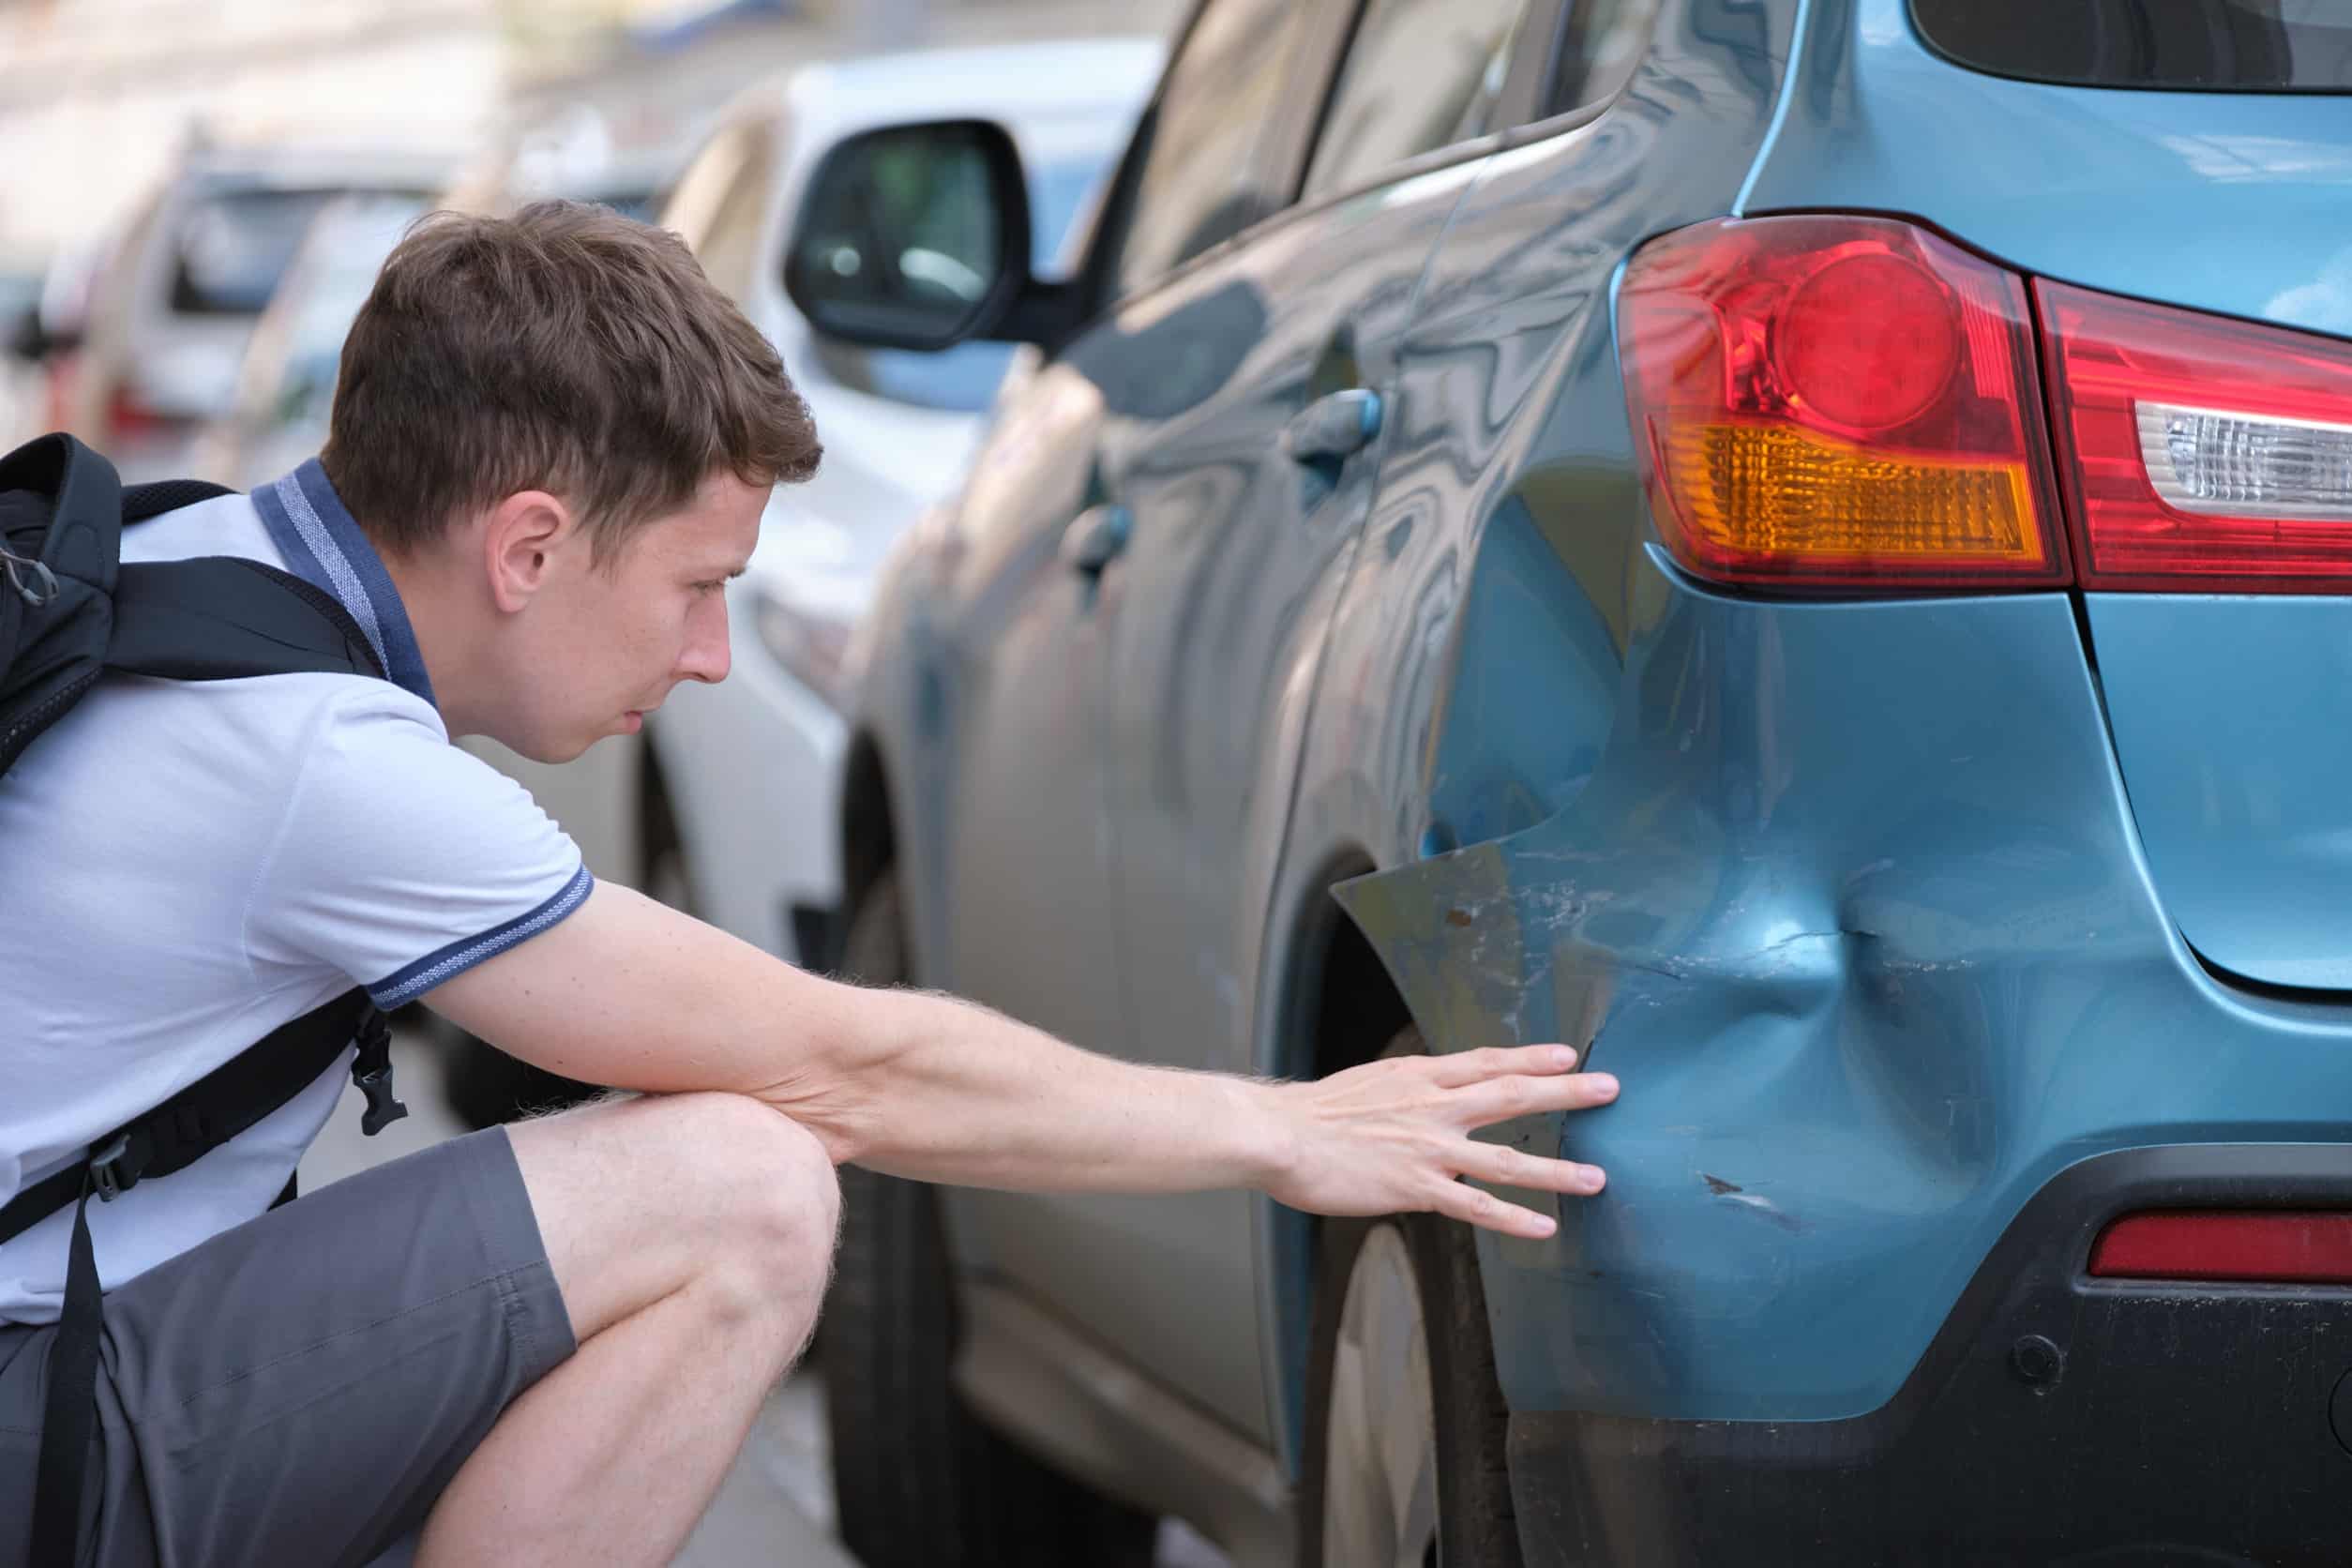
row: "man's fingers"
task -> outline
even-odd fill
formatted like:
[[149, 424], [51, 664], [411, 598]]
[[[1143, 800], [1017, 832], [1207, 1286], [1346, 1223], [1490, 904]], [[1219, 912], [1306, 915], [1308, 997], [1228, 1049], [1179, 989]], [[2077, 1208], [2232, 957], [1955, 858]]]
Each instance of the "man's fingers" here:
[[1503, 1200], [1491, 1194], [1459, 1183], [1443, 1183], [1432, 1204], [1438, 1213], [1485, 1229], [1525, 1239], [1541, 1240], [1550, 1237], [1558, 1227], [1551, 1217]]
[[1463, 1089], [1453, 1096], [1452, 1103], [1471, 1129], [1523, 1116], [1589, 1108], [1611, 1102], [1618, 1093], [1618, 1082], [1611, 1075], [1589, 1073], [1543, 1077], [1516, 1075], [1493, 1078]]
[[1466, 1144], [1462, 1174], [1497, 1184], [1577, 1196], [1588, 1196], [1600, 1192], [1606, 1181], [1600, 1168], [1567, 1160], [1537, 1156], [1506, 1146], [1471, 1142]]
[[1578, 1054], [1568, 1047], [1558, 1045], [1539, 1045], [1516, 1048], [1485, 1048], [1432, 1058], [1434, 1081], [1442, 1088], [1460, 1088], [1510, 1075], [1558, 1075], [1574, 1069]]

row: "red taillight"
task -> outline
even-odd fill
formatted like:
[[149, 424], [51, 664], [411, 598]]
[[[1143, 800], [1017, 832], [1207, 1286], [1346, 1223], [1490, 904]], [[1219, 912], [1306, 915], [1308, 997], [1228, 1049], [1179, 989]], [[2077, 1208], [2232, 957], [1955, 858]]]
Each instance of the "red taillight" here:
[[2313, 336], [2118, 298], [2045, 281], [2036, 283], [2047, 340], [2063, 488], [2087, 588], [2310, 592], [2352, 588], [2352, 347]]
[[2093, 1276], [2267, 1283], [2352, 1284], [2352, 1212], [2182, 1210], [2142, 1212], [2112, 1221], [2094, 1244], [2088, 1270]]
[[1924, 587], [2057, 586], [2070, 580], [2050, 477], [2023, 279], [1909, 224], [1877, 218], [1787, 217], [1707, 223], [1652, 242], [1632, 260], [1620, 294], [1621, 353], [1638, 460], [1663, 538], [1686, 569], [1718, 581], [1802, 587], [1879, 584]]

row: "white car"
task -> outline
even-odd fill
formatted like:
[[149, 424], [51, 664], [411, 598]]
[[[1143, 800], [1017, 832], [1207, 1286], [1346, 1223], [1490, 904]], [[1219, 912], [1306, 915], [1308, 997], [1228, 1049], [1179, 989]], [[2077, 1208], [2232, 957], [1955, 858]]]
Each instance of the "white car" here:
[[815, 335], [784, 292], [783, 250], [810, 174], [833, 146], [864, 130], [910, 119], [997, 121], [1014, 135], [1031, 175], [1034, 253], [1053, 257], [1125, 142], [1160, 70], [1164, 46], [1154, 38], [1104, 38], [911, 53], [801, 68], [738, 98], [681, 176], [661, 222], [684, 234], [709, 275], [772, 339], [811, 406], [825, 453], [816, 477], [775, 492], [748, 572], [729, 588], [733, 671], [720, 686], [682, 686], [649, 719], [646, 731], [683, 851], [683, 879], [698, 913], [744, 939], [797, 962], [823, 961], [822, 931], [839, 895], [837, 806], [847, 733], [841, 711], [849, 635], [866, 609], [880, 559], [922, 511], [957, 487], [1015, 349], [974, 341], [937, 354], [851, 346]]

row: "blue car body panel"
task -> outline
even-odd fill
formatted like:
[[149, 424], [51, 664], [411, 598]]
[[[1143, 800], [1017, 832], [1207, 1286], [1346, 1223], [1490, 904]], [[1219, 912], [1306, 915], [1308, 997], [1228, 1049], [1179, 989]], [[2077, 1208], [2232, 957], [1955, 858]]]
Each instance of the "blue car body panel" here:
[[[2352, 330], [2352, 95], [2163, 92], [2050, 86], [1966, 71], [1930, 51], [1912, 27], [1903, 0], [1810, 0], [1787, 113], [1741, 210], [1853, 209], [1915, 215], [2021, 272], [2200, 311], [2346, 338]], [[2200, 955], [2223, 969], [2269, 985], [2352, 989], [2352, 686], [2342, 678], [2352, 639], [2352, 604], [2261, 596], [2088, 595], [2087, 611], [2125, 777], [2169, 913]]]
[[2340, 598], [2085, 595], [2087, 618], [2099, 654], [2107, 710], [2135, 818], [2167, 910], [2200, 957], [2224, 971], [2279, 987], [2352, 992], [2352, 605]]
[[2061, 596], [1947, 600], [1932, 605], [1765, 606], [1717, 596], [1651, 561], [1618, 720], [1595, 774], [1568, 808], [1530, 831], [1350, 884], [1342, 897], [1385, 954], [1425, 1028], [1448, 1049], [1568, 1035], [1629, 1086], [1609, 1109], [1518, 1132], [1525, 1145], [1603, 1163], [1612, 1181], [1602, 1201], [1566, 1205], [1551, 1242], [1481, 1241], [1504, 1387], [1515, 1409], [1575, 1409], [1695, 1420], [1814, 1420], [1857, 1415], [1892, 1396], [2011, 1215], [2059, 1168], [2091, 1154], [2154, 1142], [2341, 1141], [2352, 1020], [2267, 1008], [2229, 994], [2200, 971], [2166, 921], [2139, 854], [2071, 608]]
[[[2352, 1012], [2268, 1009], [2210, 979], [2176, 927], [2266, 978], [2330, 986], [2352, 974], [2352, 798], [2344, 791], [2352, 605], [2240, 597], [2092, 596], [2097, 677], [2067, 595], [1833, 605], [1741, 601], [1693, 584], [1655, 553], [1636, 487], [1615, 356], [1563, 348], [1518, 441], [1454, 404], [1430, 443], [1476, 481], [1457, 513], [1472, 563], [1432, 724], [1412, 851], [1342, 894], [1439, 1049], [1587, 1035], [1628, 1095], [1568, 1126], [1566, 1153], [1606, 1165], [1613, 1186], [1545, 1244], [1480, 1240], [1506, 1394], [1515, 1410], [1574, 1409], [1692, 1420], [1832, 1420], [1872, 1410], [1894, 1394], [2004, 1225], [2058, 1168], [2144, 1142], [2343, 1141]], [[1900, 0], [1811, 0], [1784, 111], [1742, 195], [1745, 213], [1846, 208], [1911, 215], [2021, 270], [2204, 309], [2344, 331], [2352, 187], [2352, 99], [2050, 88], [1962, 70], [1922, 44]], [[1543, 358], [1522, 324], [1614, 238], [1590, 206], [1553, 195], [1548, 229], [1498, 199], [1492, 224], [1523, 239], [1540, 287], [1504, 287], [1518, 311], [1436, 322], [1432, 342], [1494, 344], [1487, 410], [1514, 357]], [[1662, 229], [1681, 221], [1655, 169], [1643, 163], [1633, 188]], [[2262, 788], [2321, 843], [2242, 805]], [[2183, 799], [2219, 790], [2241, 803], [2229, 824]], [[1475, 195], [1446, 239], [1466, 246], [1481, 219]], [[1515, 1136], [1551, 1153], [1559, 1123]], [[2119, 773], [2102, 689], [2125, 746]]]

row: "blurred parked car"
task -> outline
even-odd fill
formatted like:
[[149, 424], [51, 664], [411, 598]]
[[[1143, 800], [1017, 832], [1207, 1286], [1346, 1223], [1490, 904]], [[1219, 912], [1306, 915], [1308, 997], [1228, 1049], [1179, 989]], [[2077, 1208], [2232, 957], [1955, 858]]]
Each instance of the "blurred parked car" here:
[[782, 286], [785, 236], [817, 161], [846, 136], [912, 115], [982, 118], [1005, 126], [1022, 150], [1028, 173], [1029, 244], [1048, 276], [1076, 216], [1126, 141], [1165, 54], [1157, 39], [1115, 38], [897, 53], [802, 68], [745, 93], [727, 112], [682, 176], [661, 220], [686, 236], [710, 276], [772, 339], [811, 406], [826, 453], [814, 479], [776, 490], [746, 576], [729, 586], [734, 658], [730, 678], [718, 686], [680, 687], [647, 722], [699, 912], [748, 942], [802, 962], [822, 962], [824, 927], [840, 897], [835, 838], [837, 780], [846, 740], [843, 651], [869, 596], [875, 567], [897, 535], [960, 479], [1014, 351], [1011, 344], [972, 342], [937, 354], [855, 346], [812, 333]]
[[420, 196], [355, 193], [332, 199], [316, 216], [249, 341], [229, 407], [203, 431], [192, 460], [194, 470], [241, 490], [256, 489], [293, 470], [325, 445], [343, 342], [387, 255], [427, 205]]
[[8, 346], [17, 390], [4, 444], [8, 449], [64, 425], [69, 416], [65, 399], [71, 384], [67, 361], [81, 341], [93, 284], [103, 269], [119, 236], [110, 230], [58, 248], [44, 269], [34, 301], [11, 319]]
[[[1186, 1514], [1246, 1564], [2334, 1563], [2352, 1536], [2352, 29], [2331, 9], [2272, 0], [1205, 1], [1185, 32], [1072, 281], [1040, 286], [1021, 266], [1030, 185], [1009, 140], [966, 123], [889, 128], [842, 145], [811, 182], [785, 275], [819, 331], [891, 347], [1017, 338], [1041, 359], [1004, 397], [959, 496], [899, 542], [866, 621], [841, 822], [852, 973], [955, 989], [1093, 1048], [1174, 1067], [1316, 1077], [1384, 1054], [1565, 1039], [1625, 1081], [1607, 1110], [1500, 1127], [1480, 1173], [1507, 1195], [1514, 1149], [1597, 1160], [1610, 1183], [1543, 1242], [1500, 1240], [1419, 1214], [1321, 1225], [1239, 1192], [1134, 1199], [938, 1190], [852, 1170], [825, 1350], [844, 1536], [868, 1566], [1140, 1561], [1148, 1514]], [[982, 187], [976, 211], [897, 197]]]
[[[841, 138], [913, 114], [945, 113], [1003, 121], [1033, 158], [1032, 246], [1049, 257], [1127, 136], [1163, 55], [1156, 40], [1110, 39], [897, 53], [801, 68], [741, 94], [680, 173], [660, 221], [683, 234], [710, 277], [776, 345], [813, 411], [826, 452], [816, 478], [776, 490], [746, 577], [729, 585], [733, 669], [718, 686], [683, 686], [650, 717], [643, 736], [607, 741], [561, 769], [532, 764], [487, 743], [466, 743], [521, 780], [580, 844], [599, 876], [598, 849], [623, 867], [612, 873], [786, 957], [808, 962], [819, 951], [838, 888], [832, 824], [843, 740], [841, 652], [868, 593], [874, 564], [920, 509], [953, 488], [976, 442], [982, 415], [1015, 353], [1009, 344], [972, 344], [941, 354], [869, 350], [819, 340], [783, 293], [784, 238], [811, 169]], [[583, 1092], [442, 1025], [455, 1049], [450, 1064], [453, 1105], [479, 1123]]]
[[76, 345], [49, 358], [54, 421], [110, 456], [127, 482], [188, 475], [202, 424], [226, 410], [248, 339], [313, 218], [337, 194], [356, 189], [426, 197], [446, 177], [446, 158], [430, 154], [291, 146], [226, 148], [192, 146], [125, 221], [89, 286]]

